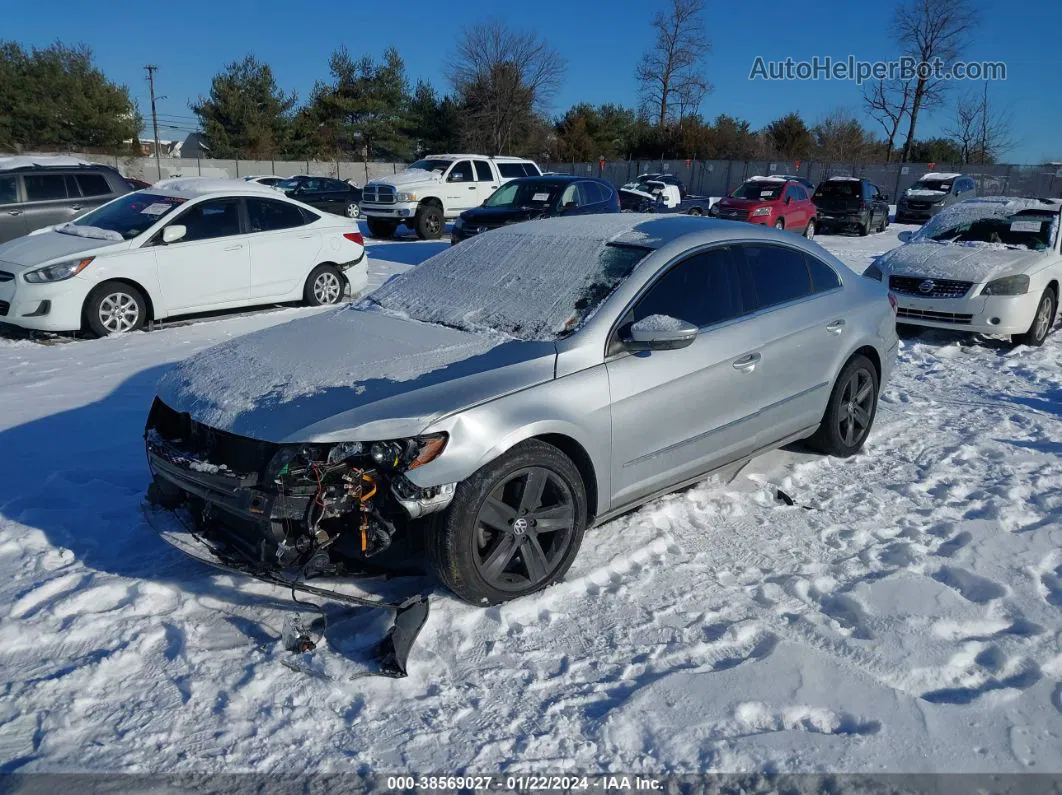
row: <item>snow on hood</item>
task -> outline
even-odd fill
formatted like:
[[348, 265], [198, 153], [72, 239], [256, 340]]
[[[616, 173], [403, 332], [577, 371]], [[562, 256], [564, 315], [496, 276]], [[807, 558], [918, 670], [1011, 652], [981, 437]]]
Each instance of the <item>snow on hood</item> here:
[[408, 169], [397, 173], [390, 177], [372, 180], [366, 185], [389, 185], [398, 188], [409, 185], [429, 183], [437, 183], [442, 182], [442, 175], [436, 171], [430, 172], [419, 169]]
[[54, 227], [54, 231], [64, 234], [93, 239], [104, 240], [114, 242], [122, 242], [124, 239], [121, 234], [115, 231], [92, 226], [82, 225], [69, 222]]
[[1032, 261], [1042, 259], [1044, 253], [982, 244], [947, 244], [924, 241], [909, 243], [889, 251], [875, 263], [884, 273], [983, 283], [1021, 269]]
[[416, 435], [434, 418], [511, 390], [552, 379], [556, 347], [516, 342], [500, 335], [475, 334], [348, 307], [285, 323], [218, 345], [177, 365], [161, 380], [157, 392], [164, 403], [206, 425], [243, 436], [275, 442], [337, 441], [358, 428], [362, 440]]
[[358, 305], [363, 307], [469, 330], [497, 329], [524, 340], [551, 341], [572, 330], [590, 301], [597, 305], [626, 274], [613, 272], [638, 254], [607, 250], [610, 242], [652, 246], [654, 217], [624, 213], [537, 220], [498, 229], [441, 252], [416, 268], [397, 275]]
[[101, 248], [124, 248], [130, 245], [126, 241], [103, 239], [61, 233], [53, 230], [14, 239], [0, 245], [0, 261], [18, 266], [29, 267], [41, 264], [58, 258], [79, 255], [91, 252], [99, 254]]
[[948, 195], [948, 191], [941, 191], [925, 189], [911, 189], [906, 190], [905, 195], [909, 197], [934, 198], [941, 198]]

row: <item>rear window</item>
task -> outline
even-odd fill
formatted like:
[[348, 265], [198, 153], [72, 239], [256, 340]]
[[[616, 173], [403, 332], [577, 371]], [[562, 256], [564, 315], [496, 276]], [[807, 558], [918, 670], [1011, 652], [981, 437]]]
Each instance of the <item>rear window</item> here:
[[857, 181], [832, 181], [821, 183], [815, 191], [814, 197], [852, 198], [861, 196], [862, 184]]
[[304, 225], [307, 221], [299, 207], [280, 201], [264, 199], [248, 198], [246, 203], [251, 232], [263, 232], [286, 229]]
[[517, 178], [525, 176], [539, 176], [539, 171], [529, 164], [517, 163], [497, 163], [498, 169], [502, 177], [507, 178]]
[[28, 201], [44, 201], [68, 198], [66, 183], [63, 175], [55, 174], [32, 175], [28, 174], [23, 177]]
[[0, 176], [0, 204], [14, 203], [17, 199], [16, 186], [16, 178], [12, 176]]
[[755, 245], [743, 245], [737, 247], [748, 284], [752, 292], [745, 304], [756, 309], [764, 309], [808, 296], [812, 290], [811, 280], [804, 255], [799, 251], [781, 246]]
[[75, 177], [77, 185], [80, 190], [81, 195], [85, 197], [99, 196], [109, 194], [111, 190], [105, 178], [99, 174], [80, 174]]

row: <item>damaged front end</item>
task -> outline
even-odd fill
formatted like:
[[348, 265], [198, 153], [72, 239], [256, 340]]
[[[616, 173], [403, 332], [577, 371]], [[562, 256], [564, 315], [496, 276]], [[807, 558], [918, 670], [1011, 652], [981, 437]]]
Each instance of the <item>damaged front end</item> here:
[[[324, 444], [283, 445], [259, 441], [210, 428], [155, 399], [145, 431], [148, 462], [154, 479], [147, 498], [160, 508], [187, 511], [192, 533], [223, 565], [277, 584], [294, 584], [313, 578], [332, 578], [365, 574], [370, 560], [389, 549], [398, 535], [409, 532], [410, 522], [446, 508], [454, 497], [454, 484], [428, 488], [417, 487], [404, 474], [435, 459], [446, 448], [447, 436], [441, 434], [394, 440]], [[403, 609], [399, 605], [335, 594], [339, 600], [363, 605]]]

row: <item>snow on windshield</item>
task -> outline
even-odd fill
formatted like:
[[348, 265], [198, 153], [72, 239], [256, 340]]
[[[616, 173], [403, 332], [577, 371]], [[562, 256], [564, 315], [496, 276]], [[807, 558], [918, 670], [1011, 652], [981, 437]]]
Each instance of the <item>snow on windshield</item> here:
[[1059, 218], [1056, 206], [1046, 204], [1034, 199], [993, 198], [962, 202], [939, 213], [912, 236], [912, 241], [923, 242], [929, 241], [959, 245], [1022, 248], [1041, 250], [1052, 246], [1056, 238]]
[[[437, 323], [469, 331], [497, 331], [524, 340], [554, 340], [578, 327], [650, 251], [638, 244], [649, 239], [631, 230], [637, 222], [618, 214], [614, 219], [603, 216], [530, 222], [486, 233], [438, 254], [420, 266], [393, 278], [355, 307], [361, 309], [378, 309], [424, 322]], [[611, 244], [620, 237], [624, 245]]]

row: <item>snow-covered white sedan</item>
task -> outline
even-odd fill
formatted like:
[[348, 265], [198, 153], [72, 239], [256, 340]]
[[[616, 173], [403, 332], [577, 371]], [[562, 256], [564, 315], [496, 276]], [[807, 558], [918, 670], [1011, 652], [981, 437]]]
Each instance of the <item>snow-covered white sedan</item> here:
[[148, 189], [124, 195], [71, 222], [46, 228], [0, 245], [0, 322], [34, 330], [69, 331], [84, 329], [100, 336], [136, 330], [151, 319], [260, 304], [300, 301], [315, 305], [339, 303], [348, 285], [354, 295], [367, 285], [367, 263], [363, 237], [354, 221], [318, 211], [265, 186], [238, 180], [178, 178], [160, 181]]
[[1010, 335], [1016, 344], [1041, 346], [1054, 323], [1062, 280], [1059, 223], [1062, 200], [996, 197], [969, 200], [945, 209], [910, 237], [907, 243], [886, 253], [867, 269], [863, 275], [879, 280], [886, 279], [898, 302], [897, 321], [902, 323], [999, 335]]

